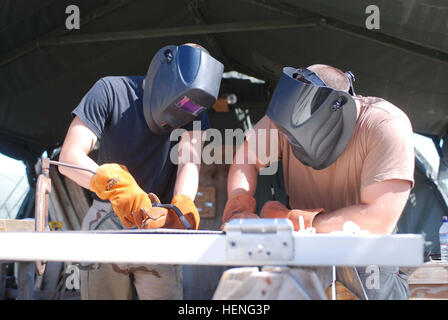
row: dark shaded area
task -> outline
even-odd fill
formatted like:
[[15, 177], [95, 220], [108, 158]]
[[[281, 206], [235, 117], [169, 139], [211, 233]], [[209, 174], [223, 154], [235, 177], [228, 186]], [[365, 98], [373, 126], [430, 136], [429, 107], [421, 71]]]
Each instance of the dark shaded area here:
[[[76, 0], [65, 1], [43, 0], [2, 0], [0, 6], [0, 153], [32, 163], [45, 149], [50, 151], [62, 141], [70, 121], [70, 112], [97, 79], [104, 76], [144, 74], [154, 53], [163, 45], [193, 42], [201, 44], [226, 65], [226, 70], [236, 70], [267, 81], [259, 94], [253, 93], [261, 87], [238, 81], [233, 82], [228, 89], [238, 93], [238, 105], [266, 109], [270, 91], [274, 86], [283, 66], [304, 66], [316, 63], [330, 64], [345, 70], [351, 69], [356, 76], [356, 90], [358, 94], [384, 97], [404, 110], [411, 119], [415, 131], [442, 136], [447, 130], [448, 32], [448, 9], [444, 1], [376, 1], [380, 11], [380, 30], [369, 31], [365, 27], [366, 15], [365, 10], [371, 1], [318, 1], [234, 0], [225, 1], [177, 0], [168, 2], [136, 0]], [[66, 30], [65, 21], [69, 15], [65, 12], [67, 5], [77, 5], [80, 10], [81, 26], [80, 30]], [[222, 94], [228, 90], [223, 84]]]

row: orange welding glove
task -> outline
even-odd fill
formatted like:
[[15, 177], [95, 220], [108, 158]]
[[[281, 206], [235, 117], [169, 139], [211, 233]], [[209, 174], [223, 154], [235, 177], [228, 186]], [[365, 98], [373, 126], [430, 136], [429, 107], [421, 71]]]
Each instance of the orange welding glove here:
[[[192, 199], [188, 195], [178, 194], [173, 197], [171, 204], [177, 207], [184, 215], [191, 225], [191, 230], [198, 230], [200, 222], [200, 216], [196, 207]], [[185, 227], [182, 223], [177, 214], [172, 210], [168, 210], [168, 214], [164, 228], [177, 229], [185, 229]]]
[[99, 167], [96, 173], [92, 178], [90, 184], [90, 190], [96, 193], [99, 198], [110, 201], [115, 212], [120, 219], [124, 226], [128, 227], [136, 226], [140, 228], [157, 228], [162, 227], [165, 223], [167, 210], [162, 208], [153, 208], [150, 198], [138, 185], [132, 176], [127, 170], [125, 166], [121, 166], [112, 162], [111, 164], [104, 164]]
[[258, 219], [259, 217], [256, 213], [256, 201], [254, 197], [247, 191], [243, 191], [233, 195], [229, 197], [225, 206], [222, 218], [223, 223], [227, 222], [234, 219]]
[[304, 228], [312, 227], [313, 220], [317, 214], [325, 212], [324, 208], [310, 209], [304, 209], [306, 210], [298, 209], [289, 209], [281, 203], [277, 201], [267, 201], [264, 205], [260, 213], [260, 218], [280, 218], [289, 219], [293, 224], [295, 232], [300, 229], [300, 225], [299, 220], [302, 215], [304, 222]]

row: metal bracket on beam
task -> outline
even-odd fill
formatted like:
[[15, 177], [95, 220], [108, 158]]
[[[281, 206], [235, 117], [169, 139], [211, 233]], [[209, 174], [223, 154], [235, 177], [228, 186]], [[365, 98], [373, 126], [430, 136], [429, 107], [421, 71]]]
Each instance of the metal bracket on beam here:
[[242, 262], [254, 260], [262, 260], [285, 261], [292, 260], [294, 256], [293, 225], [288, 219], [236, 219], [231, 221], [227, 224], [226, 245], [227, 259], [232, 260], [241, 260]]

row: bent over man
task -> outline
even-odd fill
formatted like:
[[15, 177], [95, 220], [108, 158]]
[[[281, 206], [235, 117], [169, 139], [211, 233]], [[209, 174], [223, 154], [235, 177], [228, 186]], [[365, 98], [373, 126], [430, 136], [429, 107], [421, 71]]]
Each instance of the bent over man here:
[[[266, 134], [267, 150], [278, 149], [278, 159], [282, 160], [286, 191], [290, 201], [285, 205], [277, 201], [267, 201], [260, 212], [260, 217], [275, 218], [288, 218], [293, 222], [295, 229], [313, 227], [317, 232], [324, 233], [342, 229], [345, 222], [353, 221], [362, 229], [378, 234], [392, 234], [413, 186], [414, 152], [412, 141], [412, 129], [409, 119], [400, 109], [381, 98], [356, 96], [352, 86], [353, 75], [327, 65], [313, 65], [307, 68], [285, 68], [270, 102], [266, 116], [259, 121], [255, 127], [256, 134]], [[223, 222], [238, 218], [257, 218], [254, 195], [259, 170], [269, 164], [261, 162], [255, 150], [247, 140], [238, 150], [235, 159], [246, 159], [243, 163], [234, 163], [230, 169], [228, 179], [228, 200], [223, 216]], [[407, 282], [398, 267], [380, 267], [380, 289], [366, 290], [369, 299], [408, 299]], [[278, 129], [278, 139], [269, 141], [270, 132]], [[356, 269], [363, 280], [368, 276], [363, 268]], [[256, 159], [251, 163], [250, 158]]]
[[[192, 120], [201, 120], [201, 131], [209, 127], [207, 111], [215, 102], [218, 94], [224, 66], [208, 54], [205, 49], [195, 44], [185, 44], [178, 46], [167, 46], [159, 50], [152, 59], [146, 76], [128, 76], [106, 77], [96, 82], [72, 113], [74, 117], [68, 131], [58, 160], [91, 169], [95, 174], [63, 167], [59, 167], [61, 172], [82, 186], [94, 192], [96, 197], [82, 224], [82, 230], [136, 228], [186, 228], [173, 211], [157, 207], [156, 203], [172, 204], [179, 208], [193, 229], [199, 229], [199, 215], [193, 201], [197, 191], [199, 176], [199, 165], [187, 162], [176, 165], [170, 161], [170, 151], [174, 144], [170, 139], [170, 134], [174, 129], [183, 128], [189, 130], [181, 138], [179, 153], [194, 153], [194, 140], [188, 138], [192, 133]], [[81, 299], [131, 299], [133, 281], [139, 299], [182, 299], [182, 275], [180, 266], [101, 264], [97, 270], [81, 271]], [[97, 163], [88, 156], [98, 139], [100, 143]], [[137, 243], [130, 250], [151, 250], [151, 246], [144, 247]]]

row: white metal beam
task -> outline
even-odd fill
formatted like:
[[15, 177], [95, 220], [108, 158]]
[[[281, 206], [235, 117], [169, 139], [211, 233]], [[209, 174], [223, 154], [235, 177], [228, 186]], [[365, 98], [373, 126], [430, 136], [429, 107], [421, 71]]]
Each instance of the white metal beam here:
[[[152, 264], [164, 264], [250, 266], [273, 265], [318, 266], [381, 265], [416, 266], [423, 264], [423, 251], [424, 241], [422, 236], [412, 234], [383, 236], [377, 235], [307, 234], [292, 232], [293, 255], [285, 259], [268, 260], [255, 255], [240, 259], [229, 259], [228, 251], [230, 246], [226, 233], [204, 233], [200, 231], [187, 233], [157, 233], [129, 232], [122, 233], [94, 232], [54, 232], [0, 232], [0, 260], [19, 261], [51, 261]], [[251, 234], [251, 244], [245, 250], [250, 251], [265, 239], [266, 234]]]

